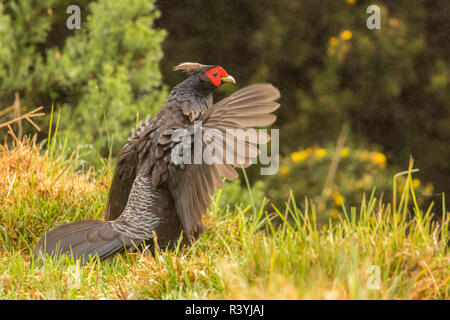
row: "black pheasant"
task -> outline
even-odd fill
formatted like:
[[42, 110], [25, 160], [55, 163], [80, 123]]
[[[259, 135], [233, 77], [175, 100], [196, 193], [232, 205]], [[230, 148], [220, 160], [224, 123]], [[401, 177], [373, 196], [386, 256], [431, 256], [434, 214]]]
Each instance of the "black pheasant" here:
[[[202, 215], [206, 214], [214, 190], [223, 187], [223, 178], [234, 180], [239, 176], [231, 165], [247, 166], [251, 163], [249, 159], [257, 154], [257, 150], [242, 131], [252, 127], [264, 127], [272, 124], [276, 118], [272, 113], [280, 106], [275, 102], [279, 97], [279, 91], [270, 84], [258, 84], [247, 86], [215, 104], [212, 96], [214, 89], [226, 82], [236, 82], [221, 66], [202, 65], [197, 63], [183, 63], [173, 69], [186, 72], [189, 76], [186, 80], [174, 87], [158, 113], [150, 120], [140, 125], [132, 134], [120, 153], [109, 194], [105, 217], [106, 221], [88, 220], [66, 224], [53, 229], [41, 238], [33, 251], [34, 256], [70, 254], [84, 262], [97, 254], [101, 260], [122, 251], [136, 248], [145, 242], [152, 243], [155, 236], [161, 248], [176, 243], [181, 235], [186, 243], [195, 239], [203, 232]], [[214, 149], [212, 156], [213, 161], [199, 161], [195, 143], [197, 133], [201, 136], [201, 149]], [[242, 129], [240, 134], [233, 134], [233, 144], [245, 146], [229, 148], [229, 139], [217, 139], [213, 133], [220, 133], [227, 137], [237, 129]], [[267, 143], [269, 136], [259, 133], [259, 143]], [[220, 154], [226, 157], [226, 163], [218, 160]]]

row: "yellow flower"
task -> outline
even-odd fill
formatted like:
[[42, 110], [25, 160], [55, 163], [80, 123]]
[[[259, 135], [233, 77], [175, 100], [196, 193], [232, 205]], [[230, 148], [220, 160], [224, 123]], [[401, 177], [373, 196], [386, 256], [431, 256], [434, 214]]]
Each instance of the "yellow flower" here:
[[374, 152], [376, 153], [373, 153], [372, 160], [373, 163], [380, 166], [380, 167], [384, 167], [386, 164], [386, 156], [382, 153], [378, 152]]
[[280, 174], [282, 175], [286, 175], [289, 174], [290, 170], [290, 167], [285, 165], [281, 166], [280, 170]]
[[315, 153], [318, 158], [322, 158], [322, 157], [326, 156], [327, 152], [326, 149], [322, 148], [318, 148], [320, 149], [317, 149]]
[[346, 158], [349, 154], [349, 149], [347, 148], [343, 148], [341, 151], [340, 155], [342, 156], [340, 157]]
[[293, 152], [291, 155], [291, 160], [296, 163], [302, 162], [304, 160], [308, 157], [308, 153], [305, 151], [300, 151], [296, 152]]
[[330, 217], [334, 219], [337, 219], [339, 216], [339, 210], [335, 209], [333, 209], [330, 214]]
[[338, 193], [334, 193], [333, 196], [334, 201], [337, 206], [341, 206], [343, 204], [345, 200], [344, 196], [342, 196], [342, 195]]
[[419, 179], [415, 178], [412, 180], [413, 188], [417, 188], [421, 185], [421, 181]]
[[338, 44], [338, 40], [337, 38], [333, 36], [333, 37], [330, 38], [329, 41], [330, 46], [336, 46]]
[[349, 4], [355, 4], [356, 0], [347, 0], [345, 1]]
[[341, 39], [345, 41], [348, 40], [350, 40], [352, 37], [352, 32], [349, 30], [344, 30], [341, 34]]
[[305, 150], [308, 154], [309, 155], [311, 154], [314, 153], [314, 148], [310, 147], [309, 147]]

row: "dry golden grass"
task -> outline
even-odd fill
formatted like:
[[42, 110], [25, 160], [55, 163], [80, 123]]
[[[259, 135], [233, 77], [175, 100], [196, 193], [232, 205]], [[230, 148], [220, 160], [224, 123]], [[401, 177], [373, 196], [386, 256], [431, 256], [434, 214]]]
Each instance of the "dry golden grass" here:
[[34, 139], [25, 138], [20, 141], [14, 139], [11, 148], [11, 143], [0, 146], [0, 170], [1, 174], [0, 185], [0, 250], [15, 248], [20, 249], [31, 248], [33, 243], [47, 230], [58, 224], [80, 219], [100, 216], [104, 208], [104, 203], [110, 181], [110, 175], [94, 173], [90, 171], [86, 173], [77, 173], [72, 163], [76, 156], [65, 158], [63, 154], [52, 156], [48, 150], [40, 150]]
[[16, 142], [13, 148], [9, 148], [7, 145], [0, 146], [0, 171], [2, 174], [2, 179], [0, 179], [0, 192], [1, 196], [0, 205], [10, 205], [18, 197], [25, 197], [31, 193], [39, 197], [49, 199], [56, 199], [64, 195], [66, 195], [73, 199], [85, 197], [95, 191], [100, 192], [106, 192], [109, 178], [107, 175], [105, 181], [98, 181], [91, 172], [80, 174], [74, 171], [69, 160], [59, 157], [53, 159], [49, 159], [48, 152], [42, 153], [32, 139], [26, 139], [20, 142]]

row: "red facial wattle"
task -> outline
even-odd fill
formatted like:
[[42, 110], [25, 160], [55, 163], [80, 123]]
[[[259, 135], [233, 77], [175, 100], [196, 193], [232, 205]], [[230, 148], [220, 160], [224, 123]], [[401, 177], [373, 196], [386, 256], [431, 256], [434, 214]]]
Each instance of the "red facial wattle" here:
[[220, 86], [222, 82], [222, 78], [227, 77], [228, 75], [226, 71], [221, 67], [214, 67], [210, 69], [209, 69], [204, 72], [209, 78], [212, 83], [216, 86]]

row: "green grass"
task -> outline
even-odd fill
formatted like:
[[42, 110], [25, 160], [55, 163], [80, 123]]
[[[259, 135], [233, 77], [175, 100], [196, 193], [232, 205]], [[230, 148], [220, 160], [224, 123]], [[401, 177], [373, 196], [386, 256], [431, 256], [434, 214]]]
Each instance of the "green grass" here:
[[[359, 207], [343, 208], [339, 218], [320, 225], [314, 204], [307, 200], [298, 204], [291, 198], [287, 207], [278, 209], [265, 202], [236, 208], [218, 206], [223, 193], [217, 192], [213, 199], [209, 216], [205, 218], [207, 232], [190, 247], [171, 251], [159, 251], [154, 256], [148, 252], [120, 255], [102, 262], [94, 261], [82, 267], [69, 259], [48, 261], [41, 267], [31, 262], [30, 251], [41, 235], [58, 224], [89, 218], [101, 218], [106, 205], [107, 189], [112, 175], [106, 166], [102, 174], [80, 174], [71, 169], [71, 160], [56, 155], [40, 154], [37, 148], [25, 143], [0, 153], [0, 171], [6, 173], [0, 185], [0, 299], [305, 299], [450, 299], [449, 236], [448, 229], [450, 220], [445, 208], [440, 212], [434, 212], [433, 207], [420, 209], [415, 200], [411, 177], [414, 170], [411, 166], [405, 174], [407, 178], [402, 193], [395, 197], [395, 205], [379, 202], [374, 191], [367, 200], [364, 196]], [[378, 275], [369, 273], [371, 265], [379, 270], [379, 289], [373, 289], [371, 281]]]

